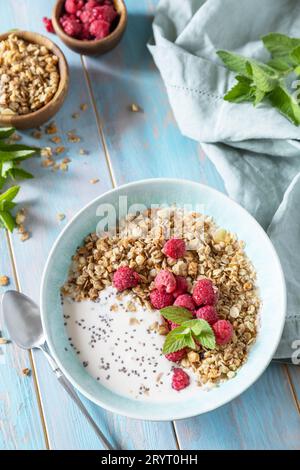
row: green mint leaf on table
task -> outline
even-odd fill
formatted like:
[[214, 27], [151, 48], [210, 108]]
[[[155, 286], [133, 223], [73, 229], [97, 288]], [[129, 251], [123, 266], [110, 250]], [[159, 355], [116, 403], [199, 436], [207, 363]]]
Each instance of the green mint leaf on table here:
[[5, 139], [9, 137], [13, 134], [14, 134], [15, 130], [14, 128], [0, 128], [0, 140], [3, 139]]
[[179, 325], [180, 325], [187, 320], [194, 318], [192, 312], [187, 309], [180, 307], [173, 306], [171, 307], [166, 307], [160, 310], [161, 315], [166, 319], [170, 321]]
[[13, 186], [5, 192], [0, 195], [0, 226], [12, 232], [16, 225], [15, 220], [10, 211], [10, 210], [14, 208], [15, 204], [11, 201], [15, 198], [19, 191], [19, 186]]

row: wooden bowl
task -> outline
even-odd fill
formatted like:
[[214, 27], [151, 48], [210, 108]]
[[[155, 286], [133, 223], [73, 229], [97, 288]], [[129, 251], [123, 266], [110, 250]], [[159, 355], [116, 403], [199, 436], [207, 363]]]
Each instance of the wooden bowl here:
[[114, 0], [114, 5], [119, 15], [119, 21], [115, 29], [105, 38], [98, 40], [79, 40], [67, 35], [62, 28], [59, 22], [59, 19], [62, 15], [65, 0], [57, 0], [53, 10], [52, 19], [53, 25], [56, 33], [67, 47], [78, 53], [85, 55], [101, 55], [113, 49], [120, 41], [126, 28], [127, 22], [127, 10], [123, 0]]
[[[38, 44], [46, 47], [57, 56], [59, 60], [58, 65], [60, 77], [59, 87], [51, 101], [41, 108], [34, 112], [22, 115], [8, 115], [0, 114], [0, 125], [5, 126], [11, 126], [20, 129], [26, 129], [38, 127], [40, 126], [53, 117], [61, 107], [66, 97], [69, 83], [69, 74], [68, 65], [64, 55], [60, 49], [49, 39], [37, 33], [24, 31], [14, 31], [13, 34], [29, 42]], [[12, 32], [8, 32], [0, 35], [0, 41], [6, 39]]]

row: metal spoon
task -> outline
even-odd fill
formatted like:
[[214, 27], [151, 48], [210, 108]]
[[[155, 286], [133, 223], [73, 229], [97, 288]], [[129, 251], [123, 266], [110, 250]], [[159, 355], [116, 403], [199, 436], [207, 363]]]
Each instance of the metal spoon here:
[[29, 298], [23, 294], [16, 291], [10, 290], [3, 294], [1, 303], [2, 307], [3, 318], [11, 340], [17, 344], [21, 349], [31, 349], [36, 348], [42, 350], [48, 361], [58, 380], [79, 408], [91, 425], [104, 446], [107, 450], [114, 450], [89, 413], [75, 392], [71, 384], [62, 373], [49, 351], [44, 335], [41, 320], [39, 307]]

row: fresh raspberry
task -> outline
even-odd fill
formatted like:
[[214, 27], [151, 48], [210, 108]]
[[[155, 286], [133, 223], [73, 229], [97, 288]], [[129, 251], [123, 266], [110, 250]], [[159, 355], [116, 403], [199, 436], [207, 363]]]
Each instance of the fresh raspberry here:
[[82, 32], [82, 25], [78, 19], [73, 15], [64, 15], [60, 20], [60, 22], [66, 34], [73, 37], [80, 37]]
[[101, 1], [97, 0], [88, 0], [87, 3], [86, 3], [84, 8], [88, 10], [92, 10], [95, 7], [99, 6], [101, 3]]
[[47, 31], [47, 32], [52, 33], [56, 34], [55, 33], [55, 32], [52, 21], [50, 18], [44, 17], [43, 20], [43, 22]]
[[216, 340], [216, 344], [223, 345], [227, 343], [231, 340], [233, 333], [233, 328], [231, 324], [228, 320], [219, 320], [215, 323], [214, 323], [212, 327], [215, 335]]
[[176, 298], [180, 295], [186, 293], [188, 289], [188, 284], [186, 279], [182, 276], [175, 276], [176, 280], [176, 288], [174, 292], [173, 290], [173, 294], [174, 298]]
[[167, 293], [171, 293], [175, 290], [177, 285], [175, 276], [170, 271], [166, 270], [161, 270], [157, 275], [154, 281], [156, 289], [160, 289], [161, 287], [165, 287]]
[[193, 292], [193, 298], [196, 304], [196, 305], [200, 306], [205, 305], [214, 305], [217, 301], [217, 289], [209, 279], [202, 279], [198, 281], [194, 287]]
[[192, 297], [190, 294], [183, 294], [179, 296], [178, 296], [174, 303], [175, 306], [182, 307], [187, 309], [193, 312], [196, 306]]
[[187, 373], [181, 369], [179, 368], [174, 368], [173, 372], [172, 383], [172, 388], [176, 390], [177, 391], [179, 391], [187, 387], [190, 383], [190, 379]]
[[100, 6], [97, 6], [93, 8], [93, 15], [98, 19], [102, 19], [108, 22], [108, 23], [112, 23], [115, 19], [117, 15], [117, 13], [113, 6], [114, 5], [104, 5]]
[[90, 25], [89, 30], [90, 34], [96, 38], [97, 39], [102, 39], [109, 35], [110, 31], [110, 23], [102, 19], [97, 19], [99, 20], [94, 20]]
[[181, 239], [173, 238], [166, 242], [162, 250], [165, 255], [175, 259], [181, 258], [185, 254], [186, 248], [185, 242]]
[[87, 24], [88, 25], [93, 21], [96, 19], [93, 15], [92, 9], [90, 10], [88, 10], [84, 8], [84, 9], [77, 12], [77, 15], [83, 24]]
[[161, 309], [165, 307], [169, 306], [173, 304], [174, 299], [172, 294], [166, 292], [165, 288], [162, 288], [158, 289], [154, 289], [150, 294], [150, 299], [152, 306], [156, 309]]
[[185, 347], [184, 349], [179, 350], [175, 352], [167, 354], [165, 356], [169, 361], [174, 362], [178, 362], [185, 357], [187, 351]]
[[208, 305], [198, 309], [196, 312], [196, 316], [197, 318], [206, 320], [210, 325], [212, 325], [218, 321], [218, 315], [216, 311], [215, 307]]
[[85, 3], [84, 0], [66, 0], [65, 3], [65, 8], [66, 12], [72, 14], [76, 14], [77, 11], [82, 9]]
[[119, 291], [123, 291], [130, 288], [137, 286], [140, 281], [140, 278], [139, 274], [132, 269], [126, 266], [122, 266], [124, 267], [119, 267], [115, 272], [113, 276], [113, 283], [117, 290]]

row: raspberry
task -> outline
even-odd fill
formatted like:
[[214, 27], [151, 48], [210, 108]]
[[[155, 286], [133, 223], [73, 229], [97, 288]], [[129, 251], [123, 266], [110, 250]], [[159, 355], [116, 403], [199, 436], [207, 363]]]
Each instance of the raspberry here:
[[119, 267], [115, 272], [113, 276], [113, 283], [115, 287], [116, 287], [118, 291], [123, 291], [130, 288], [135, 287], [137, 286], [140, 280], [140, 277], [138, 273], [137, 273], [132, 269], [126, 266], [122, 267]]
[[88, 0], [87, 3], [86, 3], [84, 8], [88, 10], [92, 10], [93, 8], [98, 6], [100, 5], [100, 1], [98, 0]]
[[167, 354], [165, 356], [169, 361], [174, 362], [178, 362], [185, 357], [187, 350], [186, 352], [186, 348], [179, 350], [175, 352]]
[[157, 275], [154, 282], [157, 289], [160, 289], [161, 287], [165, 287], [167, 293], [172, 293], [176, 288], [176, 281], [175, 277], [170, 271], [166, 270], [161, 270]]
[[64, 16], [60, 18], [60, 22], [66, 34], [73, 37], [80, 37], [82, 32], [82, 25], [79, 21], [74, 15], [64, 15]]
[[47, 31], [47, 32], [52, 33], [56, 34], [55, 33], [55, 31], [53, 26], [52, 21], [50, 18], [44, 17], [43, 20], [43, 22]]
[[84, 1], [82, 0], [66, 0], [65, 3], [65, 8], [66, 12], [72, 14], [76, 14], [77, 11], [82, 9], [84, 5]]
[[100, 6], [97, 6], [93, 8], [93, 16], [94, 14], [96, 19], [102, 19], [110, 23], [112, 23], [115, 19], [117, 15], [117, 13], [113, 6], [113, 5], [104, 5]]
[[217, 344], [222, 345], [226, 344], [227, 343], [231, 340], [233, 333], [233, 328], [231, 324], [228, 320], [219, 320], [215, 323], [214, 323], [212, 327], [215, 334], [216, 342]]
[[162, 250], [164, 254], [174, 259], [182, 258], [185, 253], [186, 249], [186, 247], [185, 242], [181, 239], [173, 238], [166, 242]]
[[169, 306], [173, 304], [174, 299], [172, 294], [166, 292], [165, 288], [162, 288], [158, 289], [154, 289], [150, 294], [150, 299], [152, 306], [156, 309], [161, 309], [165, 307]]
[[90, 25], [89, 30], [90, 34], [96, 38], [97, 39], [102, 39], [110, 34], [110, 24], [106, 21], [102, 19], [97, 19], [99, 20], [94, 20]]
[[196, 306], [191, 295], [189, 294], [183, 294], [179, 296], [178, 296], [174, 303], [175, 306], [182, 307], [187, 309], [193, 312]]
[[186, 293], [184, 292], [187, 292], [188, 286], [188, 284], [185, 278], [181, 276], [176, 276], [176, 288], [174, 292], [173, 290], [173, 295], [176, 299], [179, 295]]
[[218, 316], [216, 310], [213, 306], [208, 306], [210, 305], [199, 308], [196, 312], [196, 316], [197, 318], [206, 320], [210, 325], [212, 325], [218, 321]]
[[209, 279], [202, 279], [198, 281], [194, 287], [193, 292], [193, 298], [197, 306], [206, 305], [214, 305], [217, 301], [217, 290], [216, 288]]
[[83, 24], [87, 24], [89, 25], [94, 19], [92, 10], [83, 9], [82, 11], [78, 11], [77, 14], [77, 15], [80, 19]]
[[190, 383], [190, 379], [187, 373], [182, 370], [183, 369], [178, 368], [174, 368], [173, 372], [172, 383], [172, 388], [176, 390], [177, 391], [179, 391], [187, 387]]

